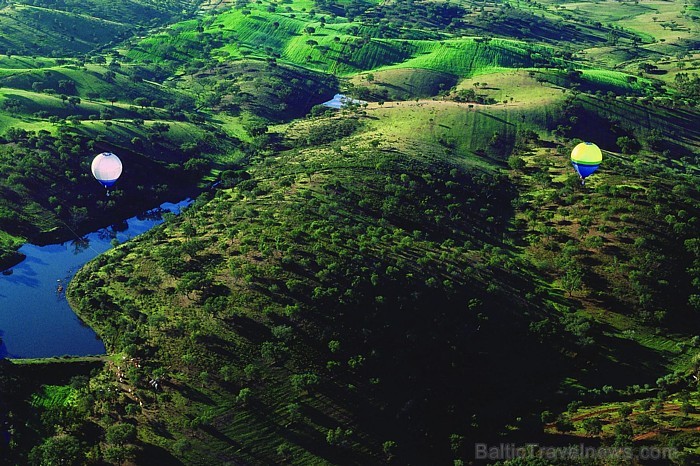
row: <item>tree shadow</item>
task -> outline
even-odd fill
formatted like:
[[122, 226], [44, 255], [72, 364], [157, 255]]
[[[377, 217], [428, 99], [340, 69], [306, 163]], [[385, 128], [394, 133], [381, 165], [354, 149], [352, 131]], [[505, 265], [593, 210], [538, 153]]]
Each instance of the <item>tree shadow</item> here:
[[138, 464], [144, 464], [176, 466], [183, 465], [183, 463], [164, 448], [153, 444], [143, 444], [141, 450], [137, 456], [135, 463]]

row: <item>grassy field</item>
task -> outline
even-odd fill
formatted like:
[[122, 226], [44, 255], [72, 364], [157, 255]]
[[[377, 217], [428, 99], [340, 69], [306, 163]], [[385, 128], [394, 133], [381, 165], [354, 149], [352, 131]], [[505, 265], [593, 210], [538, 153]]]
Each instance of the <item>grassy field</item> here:
[[43, 392], [34, 396], [31, 403], [34, 408], [49, 410], [69, 406], [76, 403], [78, 391], [68, 386], [59, 386], [45, 385], [43, 388]]
[[[128, 52], [129, 57], [139, 60], [181, 60], [198, 54], [195, 42], [202, 39], [215, 42], [220, 38], [228, 45], [213, 47], [211, 54], [222, 59], [239, 58], [245, 56], [265, 57], [276, 54], [286, 61], [318, 70], [343, 75], [369, 70], [398, 67], [419, 68], [464, 76], [483, 73], [493, 68], [531, 66], [530, 53], [550, 54], [548, 49], [510, 40], [495, 40], [483, 43], [470, 39], [457, 39], [441, 41], [392, 40], [372, 39], [367, 42], [361, 39], [362, 28], [345, 22], [321, 23], [310, 18], [305, 19], [304, 6], [293, 2], [287, 8], [300, 12], [299, 17], [286, 13], [271, 13], [260, 6], [253, 12], [234, 10], [218, 15], [197, 33], [198, 21], [180, 23], [172, 28], [178, 35], [162, 34], [144, 39]], [[354, 27], [359, 33], [348, 34]]]

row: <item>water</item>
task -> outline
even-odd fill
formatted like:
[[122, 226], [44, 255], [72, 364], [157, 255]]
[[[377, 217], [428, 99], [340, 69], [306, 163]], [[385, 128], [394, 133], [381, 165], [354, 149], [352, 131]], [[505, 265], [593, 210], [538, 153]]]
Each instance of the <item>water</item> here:
[[71, 355], [77, 356], [103, 354], [106, 348], [93, 330], [80, 321], [66, 301], [64, 290], [75, 272], [88, 261], [111, 248], [113, 239], [123, 242], [149, 230], [162, 222], [162, 213], [169, 211], [176, 214], [184, 207], [192, 203], [189, 199], [176, 204], [164, 203], [159, 208], [87, 235], [81, 239], [54, 245], [40, 246], [26, 244], [19, 251], [27, 256], [23, 262], [12, 268], [12, 275], [0, 275], [0, 337], [2, 341], [0, 348], [0, 357], [29, 358]]
[[332, 100], [322, 103], [321, 105], [331, 108], [336, 109], [340, 109], [350, 104], [362, 105], [368, 102], [355, 99], [346, 96], [342, 94], [335, 94]]

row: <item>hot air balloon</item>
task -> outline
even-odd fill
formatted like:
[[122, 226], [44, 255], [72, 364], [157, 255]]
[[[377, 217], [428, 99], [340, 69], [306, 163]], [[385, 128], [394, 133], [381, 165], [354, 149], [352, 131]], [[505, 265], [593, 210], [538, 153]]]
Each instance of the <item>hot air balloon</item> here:
[[122, 173], [122, 162], [116, 155], [110, 152], [104, 152], [97, 155], [93, 160], [91, 166], [91, 170], [94, 177], [106, 188], [113, 186]]
[[579, 175], [582, 181], [583, 185], [586, 178], [596, 171], [602, 161], [602, 153], [598, 146], [593, 143], [588, 142], [584, 142], [575, 146], [571, 153], [571, 161], [574, 168]]

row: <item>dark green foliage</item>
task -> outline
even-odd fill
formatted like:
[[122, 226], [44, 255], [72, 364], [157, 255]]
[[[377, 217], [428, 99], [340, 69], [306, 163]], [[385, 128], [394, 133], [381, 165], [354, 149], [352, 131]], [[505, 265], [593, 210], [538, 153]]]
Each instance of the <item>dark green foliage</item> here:
[[43, 441], [41, 445], [33, 449], [30, 455], [30, 460], [32, 464], [39, 466], [59, 465], [74, 466], [82, 464], [84, 456], [82, 452], [80, 442], [74, 437], [67, 434], [63, 434], [52, 437], [50, 437]]
[[38, 54], [50, 56], [78, 56], [99, 47], [115, 43], [128, 37], [141, 27], [152, 26], [177, 19], [190, 2], [174, 0], [157, 1], [143, 0], [126, 0], [119, 2], [107, 2], [100, 0], [88, 0], [84, 1], [70, 0], [55, 2], [48, 0], [21, 0], [16, 4], [31, 6], [13, 8], [3, 15], [0, 24], [6, 32], [0, 46], [0, 53], [12, 53], [26, 55]]
[[[313, 106], [331, 98], [337, 86], [335, 77], [309, 71], [304, 71], [284, 65], [276, 65], [255, 61], [244, 60], [212, 68], [207, 64], [193, 76], [198, 86], [202, 87], [199, 99], [209, 98], [212, 109], [224, 111], [234, 115], [243, 110], [247, 110], [264, 119], [254, 119], [248, 125], [252, 128], [261, 129], [266, 126], [266, 119], [279, 121], [290, 118], [296, 118], [306, 115]], [[267, 131], [254, 131], [250, 134], [257, 137]]]
[[[55, 239], [41, 233], [68, 226], [82, 231], [205, 179], [222, 181], [179, 218], [95, 260], [77, 275], [68, 295], [83, 319], [98, 330], [110, 353], [122, 353], [117, 370], [109, 364], [89, 380], [62, 381], [57, 393], [75, 393], [76, 401], [17, 414], [21, 445], [14, 453], [20, 465], [31, 449], [34, 463], [135, 462], [136, 464], [460, 464], [473, 440], [540, 439], [542, 424], [552, 424], [559, 433], [602, 435], [603, 421], [596, 416], [580, 422], [573, 416], [591, 401], [651, 395], [639, 387], [680, 362], [691, 347], [683, 342], [700, 307], [695, 111], [684, 106], [697, 100], [697, 78], [680, 72], [674, 82], [678, 91], [671, 98], [658, 82], [619, 73], [597, 75], [571, 48], [558, 46], [575, 41], [578, 50], [608, 43], [619, 48], [646, 40], [617, 26], [535, 2], [456, 4], [442, 2], [317, 2], [314, 11], [299, 11], [296, 4], [236, 3], [230, 17], [202, 14], [151, 35], [143, 27], [159, 26], [191, 11], [190, 1], [21, 1], [19, 7], [3, 8], [1, 48], [40, 51], [80, 58], [36, 62], [23, 58], [26, 71], [1, 76], [5, 126], [0, 168], [0, 228], [31, 238]], [[441, 70], [444, 66], [468, 75], [494, 66], [541, 67], [529, 75], [540, 82], [563, 86], [566, 98], [509, 104], [506, 88], [449, 90], [458, 83], [456, 71], [413, 70], [426, 83], [382, 83], [385, 69], [372, 69], [361, 87], [342, 84], [349, 94], [379, 100], [380, 111], [371, 105], [337, 112], [318, 107], [341, 87], [335, 76], [305, 70], [300, 64], [341, 73], [402, 65], [405, 59]], [[129, 171], [108, 199], [90, 182], [86, 154], [115, 149], [128, 162]], [[596, 140], [607, 152], [600, 170], [584, 188], [571, 172], [567, 157], [573, 140]], [[626, 447], [635, 435], [635, 429], [653, 425], [651, 414], [618, 413], [628, 419], [608, 429]], [[409, 103], [393, 99], [438, 96], [453, 102], [410, 102], [420, 131], [394, 127], [382, 119], [400, 116]], [[10, 24], [50, 24], [29, 41], [16, 37]], [[661, 378], [660, 399], [684, 383], [684, 373]], [[289, 58], [297, 39], [308, 49], [306, 61]], [[464, 134], [478, 134], [483, 144], [465, 150]], [[2, 396], [13, 396], [13, 378], [0, 378]], [[694, 408], [685, 398], [679, 407], [690, 424]], [[0, 253], [8, 257], [19, 243], [4, 241]], [[474, 119], [444, 117], [451, 109]], [[638, 63], [648, 51], [638, 50], [629, 63]], [[42, 120], [56, 133], [34, 129]], [[421, 126], [423, 104], [431, 125]], [[641, 68], [646, 73], [661, 73], [656, 65]], [[121, 42], [137, 31], [142, 38]]]
[[325, 144], [341, 139], [354, 133], [360, 127], [360, 123], [357, 119], [347, 118], [331, 119], [327, 120], [322, 123], [314, 125], [304, 134], [297, 136], [296, 143], [300, 146], [311, 146]]
[[599, 418], [591, 418], [585, 419], [582, 423], [583, 427], [587, 434], [592, 435], [600, 435], [602, 431], [603, 423]]
[[107, 428], [106, 433], [106, 441], [111, 444], [118, 446], [123, 446], [128, 443], [133, 443], [136, 439], [136, 430], [133, 425], [122, 423], [118, 423]]
[[[42, 233], [52, 231], [52, 235], [67, 234], [66, 225], [79, 230], [89, 221], [93, 223], [108, 221], [116, 212], [133, 211], [136, 206], [153, 206], [153, 200], [143, 199], [144, 188], [157, 200], [159, 185], [176, 181], [180, 170], [164, 167], [127, 151], [115, 149], [79, 133], [67, 129], [60, 131], [56, 137], [42, 130], [37, 133], [11, 128], [4, 135], [5, 140], [14, 142], [0, 148], [0, 169], [9, 175], [0, 180], [0, 188], [5, 194], [0, 206], [0, 228], [11, 233], [27, 236], [37, 241], [45, 241], [51, 237]], [[127, 167], [126, 175], [119, 185], [120, 190], [114, 192], [111, 198], [105, 198], [103, 188], [92, 179], [89, 170], [89, 162], [100, 149], [118, 151]]]

